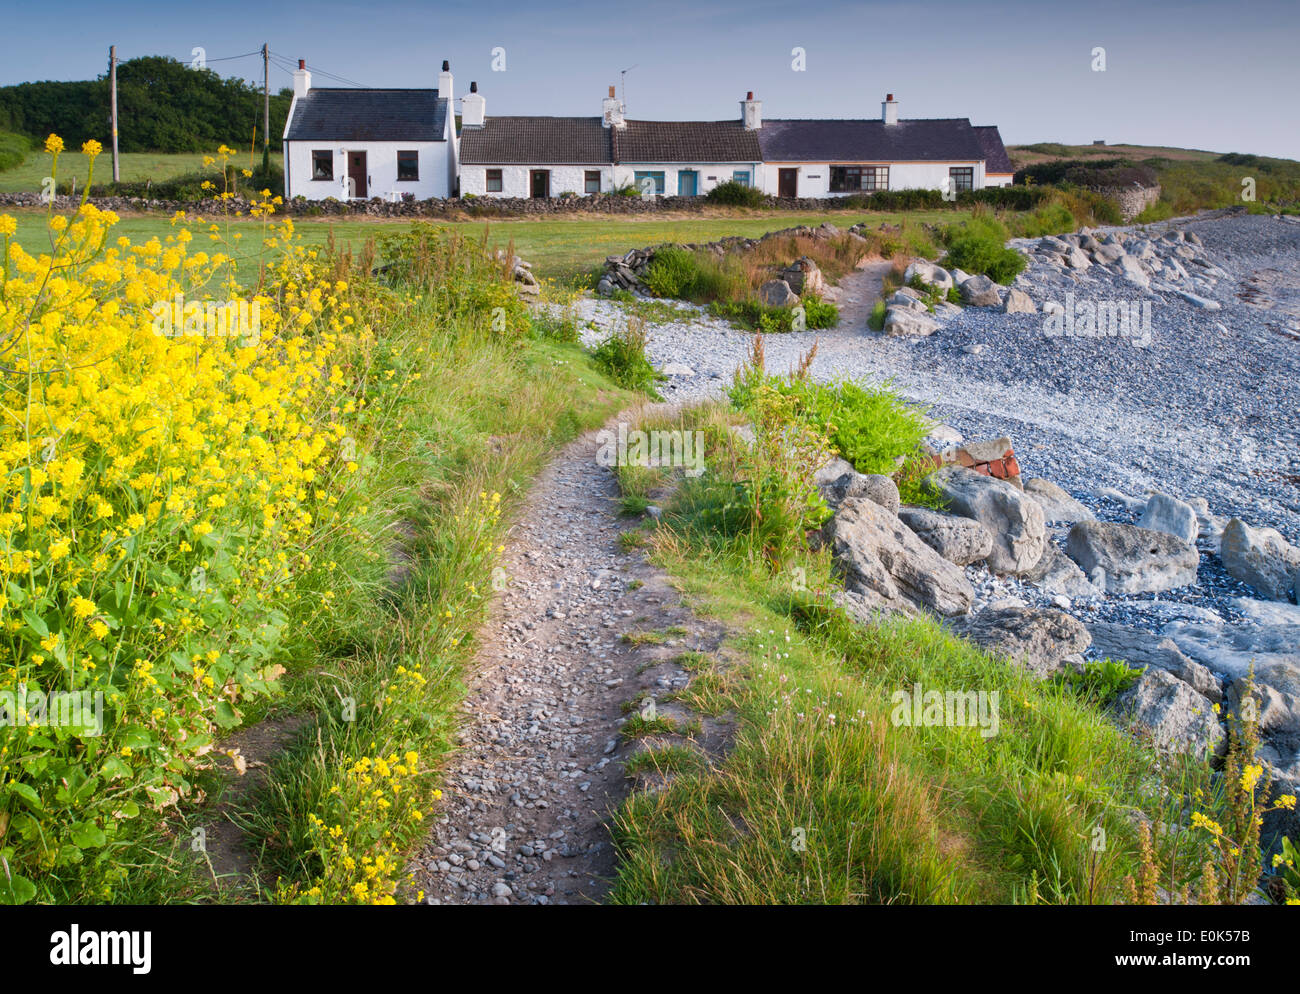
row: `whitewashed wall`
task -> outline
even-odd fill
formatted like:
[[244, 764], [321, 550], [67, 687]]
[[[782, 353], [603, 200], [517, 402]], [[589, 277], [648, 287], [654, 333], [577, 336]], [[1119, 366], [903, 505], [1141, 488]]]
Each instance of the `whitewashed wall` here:
[[615, 187], [635, 184], [635, 173], [640, 172], [664, 172], [664, 196], [676, 196], [678, 192], [678, 174], [683, 171], [694, 171], [697, 175], [697, 194], [702, 195], [721, 183], [731, 180], [735, 171], [749, 171], [751, 186], [758, 182], [760, 164], [756, 163], [643, 163], [621, 164], [614, 167]]
[[[942, 189], [949, 176], [949, 169], [953, 167], [973, 167], [973, 189], [981, 189], [985, 184], [983, 161], [966, 162], [861, 163], [863, 165], [886, 165], [890, 167], [889, 190], [916, 189]], [[783, 163], [769, 162], [762, 165], [762, 190], [776, 197], [779, 187], [779, 173], [782, 168], [797, 168], [799, 172], [797, 196], [813, 198], [848, 196], [858, 191], [830, 191], [830, 163]], [[838, 165], [855, 165], [858, 163], [834, 163]]]
[[[363, 151], [367, 152], [367, 170], [369, 178], [367, 197], [391, 198], [395, 194], [412, 193], [417, 200], [448, 197], [452, 193], [455, 175], [455, 166], [450, 142], [323, 142], [285, 141], [286, 181], [286, 200], [300, 195], [310, 200], [344, 199], [343, 181], [347, 174], [347, 151]], [[419, 181], [397, 181], [397, 153], [415, 149], [419, 154]], [[330, 181], [312, 180], [312, 151], [330, 149], [334, 158], [334, 178]]]
[[[527, 197], [531, 195], [530, 174], [533, 169], [548, 169], [550, 173], [550, 192], [553, 197], [568, 191], [585, 196], [585, 170], [599, 168], [601, 172], [601, 192], [609, 192], [622, 186], [634, 184], [636, 172], [664, 172], [665, 195], [677, 196], [679, 171], [692, 170], [698, 174], [697, 193], [703, 195], [720, 183], [731, 180], [734, 170], [749, 171], [752, 184], [757, 182], [760, 166], [756, 163], [706, 164], [669, 163], [635, 164], [574, 166], [529, 166], [511, 165], [485, 166], [464, 163], [461, 168], [460, 185], [462, 194], [492, 197]], [[486, 170], [498, 167], [502, 172], [502, 191], [489, 193], [486, 189]]]

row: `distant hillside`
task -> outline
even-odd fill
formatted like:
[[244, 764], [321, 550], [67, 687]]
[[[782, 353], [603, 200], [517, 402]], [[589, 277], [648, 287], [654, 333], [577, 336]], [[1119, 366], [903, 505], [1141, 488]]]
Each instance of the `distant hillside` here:
[[[224, 78], [208, 69], [192, 69], [171, 57], [149, 56], [121, 62], [118, 67], [119, 148], [125, 152], [209, 152], [222, 142], [247, 148], [255, 126], [261, 135], [263, 116], [262, 89], [237, 78]], [[106, 76], [94, 80], [65, 82], [32, 82], [0, 87], [0, 130], [23, 134], [39, 142], [49, 134], [58, 134], [74, 149], [91, 137], [110, 145], [109, 83]], [[291, 100], [291, 92], [283, 90], [271, 96], [271, 136], [281, 135]]]
[[[1243, 205], [1255, 210], [1269, 209], [1293, 212], [1300, 207], [1300, 161], [1239, 153], [1222, 154], [1203, 150], [1137, 145], [1070, 145], [1046, 142], [1008, 147], [1008, 153], [1017, 170], [1016, 182], [1023, 182], [1027, 174], [1039, 182], [1054, 182], [1063, 177], [1086, 183], [1078, 177], [1097, 167], [1108, 169], [1127, 183], [1139, 172], [1152, 175], [1162, 188], [1160, 201], [1139, 218], [1145, 222], [1201, 210]], [[1243, 193], [1253, 186], [1254, 200], [1243, 199]]]

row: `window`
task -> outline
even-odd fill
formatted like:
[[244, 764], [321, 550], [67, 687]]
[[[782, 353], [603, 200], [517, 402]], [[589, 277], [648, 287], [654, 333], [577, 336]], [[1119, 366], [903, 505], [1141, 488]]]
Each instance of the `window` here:
[[973, 167], [952, 167], [949, 171], [949, 190], [953, 192], [969, 191], [973, 189]]
[[732, 175], [732, 181], [743, 186], [747, 187], [751, 185], [751, 174], [749, 170], [735, 170]]
[[502, 192], [503, 188], [502, 173], [502, 169], [488, 169], [486, 172], [486, 192]]
[[332, 150], [312, 150], [312, 180], [333, 180], [334, 176], [333, 169], [333, 162], [334, 156]]
[[830, 166], [830, 192], [846, 192], [887, 190], [889, 186], [889, 166]]
[[[655, 194], [663, 195], [665, 191], [665, 173], [661, 171], [635, 171], [634, 175], [635, 183], [638, 192], [645, 193], [648, 189]], [[647, 187], [645, 180], [650, 180], [653, 186]]]
[[601, 170], [586, 170], [584, 176], [584, 192], [587, 194], [593, 194], [601, 192]]
[[419, 177], [418, 158], [418, 151], [414, 150], [403, 151], [399, 150], [397, 154], [397, 181], [418, 181]]

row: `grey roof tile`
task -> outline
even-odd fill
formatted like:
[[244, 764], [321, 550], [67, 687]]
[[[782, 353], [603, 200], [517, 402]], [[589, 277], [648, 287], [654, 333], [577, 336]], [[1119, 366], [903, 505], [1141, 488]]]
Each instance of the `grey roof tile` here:
[[766, 120], [758, 134], [764, 160], [770, 162], [793, 161], [822, 162], [883, 161], [975, 161], [985, 158], [979, 139], [967, 118], [900, 120], [896, 125], [886, 125], [878, 119], [784, 119]]
[[1002, 140], [997, 126], [974, 126], [973, 128], [980, 142], [986, 162], [986, 173], [1015, 173], [1015, 168], [1009, 157]]
[[285, 140], [297, 141], [444, 141], [449, 101], [439, 97], [437, 89], [390, 89], [314, 88], [297, 101]]
[[611, 162], [609, 129], [604, 128], [601, 117], [488, 117], [482, 128], [461, 128], [460, 162], [473, 165], [520, 164], [606, 164]]

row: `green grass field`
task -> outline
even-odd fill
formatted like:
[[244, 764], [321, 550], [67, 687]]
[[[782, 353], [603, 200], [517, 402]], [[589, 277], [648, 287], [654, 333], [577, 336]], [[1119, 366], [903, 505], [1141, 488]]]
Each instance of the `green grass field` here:
[[[123, 153], [120, 157], [120, 175], [123, 182], [165, 181], [184, 175], [203, 171], [203, 153], [164, 154], [160, 153]], [[0, 173], [0, 193], [21, 192], [40, 192], [44, 178], [49, 175], [50, 156], [42, 151], [33, 151], [20, 165]], [[73, 150], [60, 156], [59, 169], [60, 189], [68, 178], [76, 178], [79, 191], [83, 187], [87, 174], [85, 158]], [[96, 161], [95, 180], [97, 184], [112, 181], [111, 156], [106, 153]], [[261, 163], [259, 154], [250, 166], [246, 153], [235, 158], [236, 165], [252, 168]], [[277, 153], [271, 156], [273, 163], [279, 167], [282, 156]]]
[[[779, 211], [743, 212], [720, 208], [716, 214], [662, 215], [634, 218], [580, 215], [542, 220], [469, 220], [448, 222], [480, 238], [486, 229], [491, 247], [505, 247], [513, 240], [517, 254], [533, 264], [534, 272], [541, 278], [568, 284], [591, 273], [609, 255], [664, 242], [705, 242], [729, 235], [753, 236], [801, 224], [817, 225], [827, 220], [843, 228], [861, 221], [874, 225], [885, 223], [916, 225], [959, 220], [965, 214], [954, 211], [920, 211], [907, 214], [857, 211], [806, 213]], [[339, 220], [294, 217], [295, 227], [307, 245], [325, 245], [332, 230], [337, 245], [358, 251], [369, 238], [404, 229], [411, 223], [406, 219]], [[126, 215], [114, 229], [115, 233], [136, 241], [165, 236], [174, 230], [169, 217], [158, 215]], [[44, 212], [37, 209], [14, 209], [8, 212], [18, 219], [17, 241], [34, 252], [48, 239]], [[257, 253], [259, 222], [231, 221], [233, 229], [245, 231], [244, 242], [250, 255]]]

